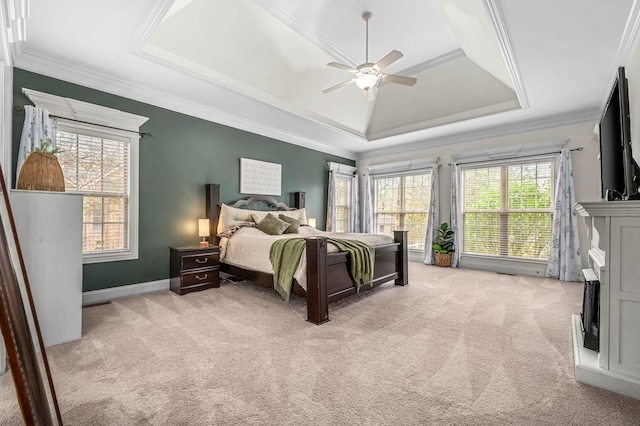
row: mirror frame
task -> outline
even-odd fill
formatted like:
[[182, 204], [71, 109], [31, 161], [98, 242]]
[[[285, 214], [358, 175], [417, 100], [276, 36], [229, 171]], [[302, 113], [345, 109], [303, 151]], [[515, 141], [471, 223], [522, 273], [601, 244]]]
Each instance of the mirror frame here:
[[[7, 215], [0, 215], [0, 330], [4, 340], [9, 365], [13, 379], [19, 404], [25, 424], [30, 425], [54, 425], [46, 388], [43, 380], [37, 353], [27, 314], [27, 301], [29, 307], [44, 367], [48, 381], [49, 390], [55, 410], [58, 425], [63, 425], [47, 357], [18, 237], [2, 168], [0, 166], [0, 188]], [[16, 253], [20, 268], [12, 262], [12, 257], [10, 241], [14, 243]], [[26, 295], [22, 295], [17, 274], [22, 274]]]

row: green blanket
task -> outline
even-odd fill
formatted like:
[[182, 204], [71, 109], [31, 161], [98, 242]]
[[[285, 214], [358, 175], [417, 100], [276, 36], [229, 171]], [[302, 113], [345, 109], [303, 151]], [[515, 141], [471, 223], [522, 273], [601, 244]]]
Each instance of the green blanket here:
[[[274, 287], [285, 301], [289, 301], [291, 291], [293, 282], [293, 277], [300, 261], [301, 256], [305, 248], [306, 240], [302, 238], [277, 239], [271, 247], [269, 256], [274, 270]], [[373, 275], [374, 251], [373, 247], [363, 242], [343, 239], [327, 238], [327, 242], [334, 245], [341, 251], [347, 252], [350, 256], [351, 262], [351, 275], [355, 282], [358, 292], [362, 284], [372, 285]]]

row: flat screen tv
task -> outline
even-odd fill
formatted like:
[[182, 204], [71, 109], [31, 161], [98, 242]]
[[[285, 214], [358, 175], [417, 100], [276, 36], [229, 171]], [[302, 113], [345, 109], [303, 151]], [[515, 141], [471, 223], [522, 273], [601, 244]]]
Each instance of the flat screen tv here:
[[599, 125], [600, 130], [601, 193], [604, 200], [625, 200], [640, 199], [638, 191], [640, 175], [640, 168], [633, 158], [631, 141], [628, 84], [624, 67], [619, 67], [617, 77], [607, 103]]

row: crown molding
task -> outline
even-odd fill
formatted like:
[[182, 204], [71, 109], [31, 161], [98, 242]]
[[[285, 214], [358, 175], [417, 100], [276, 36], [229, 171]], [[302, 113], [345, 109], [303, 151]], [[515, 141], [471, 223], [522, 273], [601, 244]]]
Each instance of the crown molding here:
[[349, 150], [333, 147], [269, 126], [251, 121], [245, 118], [197, 103], [188, 101], [183, 98], [170, 95], [164, 92], [143, 86], [114, 79], [101, 74], [44, 57], [24, 52], [19, 58], [15, 66], [22, 69], [108, 93], [141, 102], [146, 103], [252, 133], [322, 152], [354, 160], [357, 154]]
[[514, 85], [514, 89], [522, 110], [529, 108], [529, 102], [511, 44], [508, 35], [507, 29], [502, 16], [498, 0], [484, 0], [484, 3], [489, 13], [496, 38], [508, 71]]
[[286, 10], [275, 0], [254, 0], [254, 2], [270, 14], [298, 33], [303, 37], [310, 41], [332, 57], [346, 65], [356, 67], [360, 64], [348, 55], [334, 44], [307, 26], [299, 19]]
[[12, 66], [14, 62], [13, 50], [9, 41], [8, 35], [9, 31], [9, 20], [4, 6], [0, 3], [0, 47], [2, 55], [0, 59], [2, 61], [8, 66]]
[[496, 125], [478, 129], [473, 129], [445, 136], [430, 138], [427, 137], [420, 141], [391, 147], [368, 151], [359, 155], [357, 160], [387, 155], [410, 152], [425, 149], [433, 148], [446, 145], [468, 142], [514, 134], [527, 132], [587, 122], [594, 122], [599, 120], [599, 110], [596, 108], [589, 108], [554, 115]]
[[[407, 76], [413, 76], [461, 58], [466, 57], [465, 53], [462, 49], [458, 48], [424, 62], [394, 73], [395, 74]], [[384, 80], [379, 82], [378, 86], [381, 87], [392, 83], [385, 82]]]
[[135, 54], [139, 54], [142, 50], [148, 39], [152, 33], [164, 18], [172, 6], [175, 0], [162, 0], [156, 7], [152, 8], [145, 22], [141, 27], [134, 39], [133, 43], [129, 49], [129, 52]]

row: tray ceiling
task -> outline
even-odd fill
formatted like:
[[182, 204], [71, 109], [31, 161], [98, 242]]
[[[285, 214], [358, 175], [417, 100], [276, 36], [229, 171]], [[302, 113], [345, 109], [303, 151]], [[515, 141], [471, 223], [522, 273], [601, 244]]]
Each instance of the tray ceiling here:
[[[307, 147], [354, 159], [552, 126], [598, 119], [618, 66], [624, 62], [637, 36], [640, 4], [633, 0], [606, 2], [599, 0], [508, 0], [393, 0], [326, 0], [307, 3], [296, 0], [117, 0], [104, 2], [31, 0], [25, 42], [11, 43], [4, 32], [1, 38], [3, 60], [17, 67]], [[419, 79], [414, 87], [381, 82], [373, 102], [366, 102], [362, 91], [352, 84], [325, 95], [321, 91], [352, 77], [348, 72], [326, 66], [333, 61], [354, 67], [365, 61], [365, 9], [374, 13], [369, 25], [369, 60], [373, 63], [395, 48], [405, 55], [383, 71]], [[7, 27], [7, 13], [1, 18]]]

